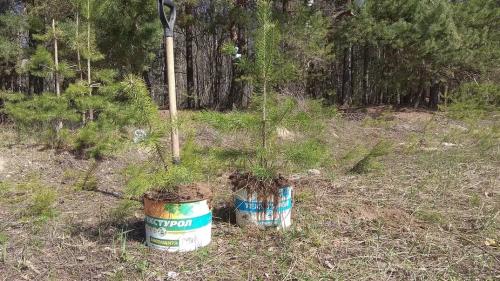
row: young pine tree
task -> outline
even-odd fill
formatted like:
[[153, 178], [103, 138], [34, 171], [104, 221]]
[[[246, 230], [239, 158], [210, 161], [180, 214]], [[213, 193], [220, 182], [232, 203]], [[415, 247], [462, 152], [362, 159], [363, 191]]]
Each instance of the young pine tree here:
[[267, 168], [267, 161], [266, 156], [269, 152], [268, 141], [268, 98], [269, 92], [278, 80], [277, 69], [277, 63], [280, 58], [279, 48], [280, 40], [280, 33], [276, 22], [272, 20], [271, 3], [267, 0], [259, 0], [257, 11], [258, 28], [255, 37], [255, 71], [254, 76], [255, 82], [262, 97], [261, 112], [262, 110], [261, 127], [261, 145], [262, 153], [260, 161], [262, 168]]

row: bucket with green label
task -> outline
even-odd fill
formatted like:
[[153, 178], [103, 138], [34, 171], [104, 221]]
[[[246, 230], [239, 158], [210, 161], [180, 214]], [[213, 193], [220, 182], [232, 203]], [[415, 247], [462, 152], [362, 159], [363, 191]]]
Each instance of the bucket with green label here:
[[144, 196], [146, 243], [149, 247], [170, 252], [182, 252], [193, 251], [201, 247], [207, 246], [211, 242], [212, 213], [209, 207], [208, 200], [203, 200], [187, 202], [170, 202], [163, 200], [155, 200]]

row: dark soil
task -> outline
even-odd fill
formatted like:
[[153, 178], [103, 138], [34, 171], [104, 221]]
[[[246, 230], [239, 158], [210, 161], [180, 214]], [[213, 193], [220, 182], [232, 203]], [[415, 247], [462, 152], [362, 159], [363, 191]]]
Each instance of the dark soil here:
[[169, 191], [157, 190], [148, 192], [144, 196], [151, 200], [171, 202], [184, 202], [204, 200], [208, 199], [209, 201], [212, 197], [212, 192], [210, 186], [206, 184], [202, 183], [192, 183], [194, 184], [185, 185], [177, 187], [174, 191]]
[[267, 205], [271, 198], [275, 207], [279, 204], [279, 191], [280, 189], [289, 185], [289, 181], [280, 175], [278, 177], [268, 181], [265, 181], [258, 178], [250, 173], [245, 173], [235, 172], [229, 176], [229, 177], [233, 191], [234, 192], [245, 188], [249, 197], [252, 194], [257, 194], [257, 199], [262, 202], [264, 209], [267, 209]]

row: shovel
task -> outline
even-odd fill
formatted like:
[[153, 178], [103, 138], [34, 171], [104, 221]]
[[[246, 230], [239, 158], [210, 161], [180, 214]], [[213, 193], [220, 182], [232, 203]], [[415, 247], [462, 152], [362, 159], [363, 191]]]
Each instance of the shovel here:
[[[177, 106], [176, 97], [175, 80], [174, 59], [173, 30], [176, 18], [176, 7], [172, 0], [158, 0], [158, 8], [160, 19], [164, 29], [165, 59], [166, 70], [165, 73], [166, 79], [168, 83], [169, 109], [172, 127], [171, 132], [171, 138], [173, 161], [174, 164], [180, 164], [180, 158], [179, 139], [178, 130]], [[169, 7], [169, 13], [168, 17], [165, 15], [164, 6]]]

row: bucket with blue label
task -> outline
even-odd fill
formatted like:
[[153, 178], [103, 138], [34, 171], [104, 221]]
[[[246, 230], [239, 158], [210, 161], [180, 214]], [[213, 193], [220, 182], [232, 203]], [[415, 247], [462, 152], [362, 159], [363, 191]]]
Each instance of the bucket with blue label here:
[[263, 199], [255, 192], [249, 194], [246, 188], [235, 191], [236, 224], [243, 227], [250, 225], [258, 226], [260, 228], [272, 228], [285, 229], [291, 226], [292, 221], [291, 216], [293, 204], [293, 189], [290, 185], [279, 189], [278, 194], [279, 198], [273, 198], [277, 195], [270, 195]]

